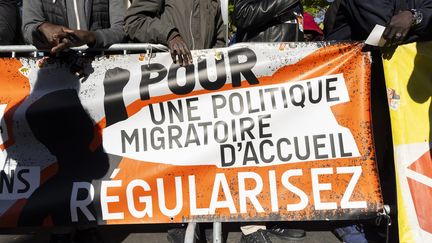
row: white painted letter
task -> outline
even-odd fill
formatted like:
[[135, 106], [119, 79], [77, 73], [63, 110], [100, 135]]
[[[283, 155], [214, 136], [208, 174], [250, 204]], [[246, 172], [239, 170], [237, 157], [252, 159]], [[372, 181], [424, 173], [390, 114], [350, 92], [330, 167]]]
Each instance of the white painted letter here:
[[300, 202], [296, 204], [287, 204], [287, 211], [296, 211], [303, 210], [308, 204], [308, 197], [306, 193], [297, 187], [293, 185], [289, 182], [289, 179], [293, 176], [302, 176], [303, 174], [301, 169], [297, 169], [293, 170], [288, 170], [282, 174], [282, 183], [284, 187], [295, 194], [300, 197]]
[[272, 208], [272, 212], [278, 212], [279, 210], [278, 200], [277, 189], [276, 178], [276, 174], [274, 170], [270, 170], [272, 171], [269, 171], [269, 180], [270, 192], [270, 196]]
[[315, 169], [311, 169], [312, 183], [313, 196], [316, 210], [324, 210], [337, 209], [337, 204], [334, 202], [321, 202], [320, 193], [320, 191], [329, 190], [332, 188], [330, 183], [319, 183], [319, 179], [318, 176], [321, 175], [326, 175], [333, 174], [333, 168], [313, 168]]
[[209, 209], [207, 208], [197, 208], [197, 200], [196, 191], [195, 176], [192, 175], [188, 177], [189, 179], [189, 191], [190, 207], [190, 211], [191, 215], [208, 215], [209, 213]]
[[140, 187], [144, 189], [144, 191], [150, 191], [151, 189], [149, 185], [146, 181], [138, 179], [131, 181], [128, 185], [126, 190], [127, 202], [129, 211], [133, 217], [138, 218], [142, 218], [146, 216], [144, 215], [147, 215], [151, 218], [153, 215], [152, 200], [151, 196], [140, 196], [138, 199], [140, 203], [145, 203], [146, 207], [141, 211], [137, 210], [134, 203], [134, 194], [133, 192], [136, 187]]
[[108, 203], [117, 202], [119, 202], [119, 196], [108, 196], [107, 193], [108, 187], [121, 187], [122, 183], [122, 181], [118, 180], [115, 180], [111, 181], [102, 181], [101, 184], [101, 196], [100, 200], [101, 204], [102, 216], [103, 220], [115, 220], [124, 219], [124, 214], [123, 212], [115, 213], [110, 213], [108, 207]]
[[[215, 214], [216, 209], [219, 208], [229, 208], [231, 214], [237, 213], [237, 212], [227, 181], [225, 175], [222, 173], [217, 173], [215, 179], [212, 193], [209, 212], [211, 213], [209, 214]], [[219, 194], [220, 186], [222, 186], [222, 191], [225, 196], [226, 201], [219, 201], [218, 198]]]
[[[246, 213], [247, 209], [246, 198], [250, 198], [249, 199], [254, 207], [256, 208], [257, 212], [264, 212], [264, 210], [261, 205], [257, 199], [257, 195], [261, 193], [263, 188], [263, 184], [262, 179], [259, 175], [259, 174], [252, 172], [241, 172], [239, 173], [238, 174], [239, 191], [240, 211], [242, 213]], [[252, 179], [256, 182], [256, 186], [254, 189], [250, 190], [246, 190], [245, 180], [247, 179]]]
[[[87, 182], [74, 182], [73, 185], [72, 193], [70, 201], [70, 209], [72, 222], [78, 222], [78, 210], [76, 209], [80, 208], [81, 212], [86, 216], [89, 221], [95, 221], [95, 217], [93, 215], [87, 207], [89, 205], [93, 202], [94, 196], [94, 188], [92, 184]], [[80, 189], [86, 190], [88, 193], [86, 198], [82, 200], [78, 200], [78, 193]]]
[[349, 201], [356, 185], [362, 173], [362, 167], [360, 166], [356, 166], [354, 167], [338, 167], [337, 170], [337, 174], [353, 174], [353, 175], [349, 183], [341, 200], [341, 208], [367, 208], [367, 204], [366, 201]]
[[176, 205], [174, 209], [167, 209], [166, 204], [165, 196], [164, 183], [163, 179], [159, 178], [157, 178], [158, 199], [159, 207], [162, 213], [167, 216], [169, 217], [173, 217], [179, 214], [180, 213], [183, 206], [183, 205], [182, 182], [181, 177], [175, 177], [175, 181], [176, 201]]

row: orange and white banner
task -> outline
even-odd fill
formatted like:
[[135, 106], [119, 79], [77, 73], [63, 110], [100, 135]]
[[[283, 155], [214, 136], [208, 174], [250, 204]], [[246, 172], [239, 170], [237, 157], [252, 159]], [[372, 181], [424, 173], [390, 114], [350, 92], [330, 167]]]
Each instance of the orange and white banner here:
[[397, 186], [398, 218], [400, 241], [404, 243], [417, 242], [432, 242], [432, 219], [429, 215], [430, 205], [432, 198], [432, 113], [431, 97], [432, 93], [432, 85], [430, 71], [432, 67], [432, 42], [414, 43], [398, 47], [390, 60], [384, 60], [384, 64], [390, 109], [395, 158]]
[[277, 43], [238, 45], [223, 49], [193, 51], [194, 64], [184, 67], [173, 64], [169, 53], [146, 55], [118, 55], [106, 57], [83, 57], [72, 55], [39, 59], [0, 59], [0, 109], [2, 120], [0, 199], [0, 226], [57, 225], [94, 222], [100, 224], [158, 223], [181, 222], [292, 220], [328, 220], [370, 218], [376, 216], [383, 206], [375, 162], [370, 123], [370, 55], [361, 51], [361, 44]]

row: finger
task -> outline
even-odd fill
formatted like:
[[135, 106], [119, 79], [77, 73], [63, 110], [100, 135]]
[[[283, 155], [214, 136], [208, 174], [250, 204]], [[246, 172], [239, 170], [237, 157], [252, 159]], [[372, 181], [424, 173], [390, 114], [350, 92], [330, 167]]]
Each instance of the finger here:
[[60, 51], [65, 50], [71, 47], [72, 45], [72, 44], [68, 39], [64, 39], [63, 42], [57, 45], [51, 49], [51, 53], [55, 53]]
[[57, 43], [55, 44], [58, 45], [61, 41], [62, 43], [64, 39], [69, 39], [69, 35], [67, 33], [61, 32], [62, 33], [55, 34], [54, 37], [55, 38]]
[[178, 56], [178, 62], [180, 66], [184, 67], [185, 66], [184, 63], [183, 55], [180, 53], [176, 56]]
[[186, 66], [192, 63], [192, 57], [188, 47], [187, 46], [183, 41], [182, 45], [182, 49], [181, 49], [184, 61], [184, 66]]
[[186, 49], [185, 51], [184, 45], [180, 45], [179, 53], [179, 57], [181, 57], [181, 61], [180, 62], [181, 66], [185, 67], [186, 65], [187, 67], [189, 60], [188, 62], [188, 58], [186, 54]]
[[400, 28], [394, 28], [391, 33], [391, 40], [390, 44], [392, 45], [396, 45], [399, 41], [402, 36], [402, 34], [399, 29]]
[[71, 34], [75, 33], [74, 30], [64, 27], [63, 26], [62, 31], [66, 33]]
[[401, 43], [404, 42], [408, 34], [409, 30], [404, 30], [406, 31], [403, 31], [401, 40], [400, 41]]
[[171, 52], [171, 56], [173, 60], [173, 61], [176, 65], [177, 61], [177, 53], [178, 55], [177, 45], [175, 44], [173, 44], [170, 51]]
[[171, 56], [174, 64], [178, 63], [176, 61], [176, 55], [172, 52], [171, 51]]
[[187, 54], [188, 58], [190, 62], [188, 63], [191, 64], [193, 63], [193, 59], [191, 53], [189, 49], [186, 50], [188, 51]]
[[396, 28], [392, 27], [390, 27], [388, 32], [385, 38], [387, 41], [386, 40], [386, 45], [384, 45], [388, 47], [393, 45], [394, 43], [393, 44], [395, 37], [397, 31]]
[[187, 65], [192, 64], [192, 60], [193, 61], [191, 53], [189, 49], [184, 42], [184, 51], [187, 62]]
[[389, 37], [390, 31], [391, 33], [392, 26], [388, 26], [384, 29], [386, 30], [383, 32], [383, 37], [385, 40], [389, 40], [390, 39]]
[[51, 46], [55, 46], [59, 44], [59, 40], [56, 35], [53, 35], [48, 41]]

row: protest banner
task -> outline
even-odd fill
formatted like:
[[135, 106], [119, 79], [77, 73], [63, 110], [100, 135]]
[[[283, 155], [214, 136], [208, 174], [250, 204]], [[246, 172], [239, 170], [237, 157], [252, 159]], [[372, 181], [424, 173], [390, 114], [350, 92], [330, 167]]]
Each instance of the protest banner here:
[[431, 152], [432, 133], [431, 129], [432, 119], [432, 108], [431, 104], [432, 86], [430, 71], [432, 67], [432, 42], [415, 43], [399, 46], [390, 59], [384, 61], [387, 90], [389, 101], [394, 149], [397, 186], [398, 216], [399, 234], [400, 242], [432, 242], [432, 220], [429, 216], [430, 203], [432, 199], [432, 166]]
[[1, 59], [0, 102], [2, 109], [2, 171], [0, 183], [0, 226], [56, 225], [85, 223], [112, 224], [231, 221], [328, 220], [357, 219], [375, 217], [383, 206], [374, 158], [370, 116], [370, 55], [361, 51], [363, 45], [356, 43], [329, 44], [325, 43], [267, 43], [263, 44], [239, 44], [229, 48], [197, 51], [192, 52], [194, 63], [186, 68], [173, 64], [169, 53], [80, 57], [72, 55], [55, 58]]

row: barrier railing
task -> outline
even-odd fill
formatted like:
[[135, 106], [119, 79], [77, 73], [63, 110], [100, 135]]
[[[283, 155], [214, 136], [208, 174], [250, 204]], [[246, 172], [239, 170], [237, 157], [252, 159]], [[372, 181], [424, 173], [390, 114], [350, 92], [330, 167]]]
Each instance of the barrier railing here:
[[[169, 50], [166, 46], [160, 44], [138, 43], [125, 43], [123, 44], [115, 44], [105, 49], [90, 48], [87, 46], [76, 47], [70, 49], [77, 51], [98, 51], [102, 52], [109, 51], [123, 51], [125, 55], [129, 51], [146, 51], [151, 52], [153, 51], [164, 52]], [[9, 45], [5, 46], [0, 46], [0, 53], [11, 53], [11, 57], [15, 57], [16, 53], [33, 53], [34, 56], [36, 56], [38, 51], [44, 51], [42, 50], [38, 50], [35, 46], [29, 45]]]

